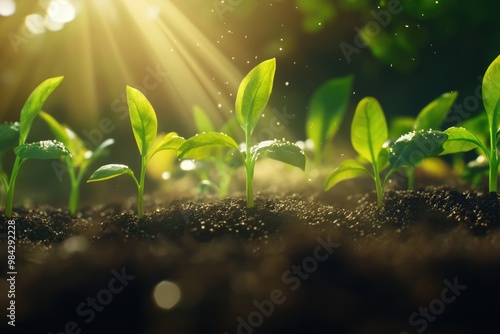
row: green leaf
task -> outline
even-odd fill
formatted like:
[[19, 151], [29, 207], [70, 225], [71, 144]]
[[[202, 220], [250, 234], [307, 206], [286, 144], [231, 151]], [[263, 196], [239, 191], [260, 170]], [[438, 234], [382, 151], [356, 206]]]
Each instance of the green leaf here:
[[466, 152], [474, 149], [479, 147], [480, 148], [485, 146], [481, 142], [475, 135], [464, 128], [456, 127], [452, 127], [445, 130], [444, 133], [448, 136], [447, 140], [443, 143], [443, 151], [439, 154], [441, 155], [458, 153], [459, 152]]
[[127, 94], [127, 98], [131, 123], [134, 135], [139, 151], [142, 156], [147, 156], [150, 149], [155, 142], [157, 134], [157, 121], [156, 114], [152, 106], [146, 97], [138, 90], [129, 86], [126, 87]]
[[135, 176], [132, 170], [128, 166], [120, 164], [109, 164], [100, 167], [91, 175], [87, 182], [94, 182], [101, 181], [109, 179], [125, 174], [132, 176], [135, 180]]
[[153, 151], [148, 156], [147, 160], [149, 160], [157, 153], [161, 151], [170, 149], [177, 150], [186, 140], [183, 138], [179, 136], [174, 132], [170, 132], [163, 137], [154, 147]]
[[254, 161], [258, 159], [263, 156], [272, 159], [297, 167], [303, 170], [305, 170], [306, 159], [304, 153], [301, 148], [294, 144], [283, 140], [267, 140], [255, 145], [251, 148], [252, 154]]
[[366, 174], [372, 176], [368, 170], [359, 162], [355, 160], [346, 160], [330, 174], [327, 177], [324, 184], [324, 191], [328, 190], [334, 186], [338, 183], [344, 180], [355, 178], [361, 175]]
[[383, 145], [388, 138], [388, 131], [385, 116], [379, 103], [374, 97], [366, 97], [359, 102], [355, 112], [351, 127], [351, 141], [354, 148], [358, 154], [368, 161], [373, 164], [376, 160], [381, 150]]
[[499, 124], [498, 110], [500, 99], [500, 56], [498, 56], [489, 66], [483, 78], [482, 87], [483, 102], [488, 118], [489, 123], [491, 128], [492, 126], [497, 131]]
[[309, 111], [306, 123], [306, 136], [313, 141], [316, 153], [322, 155], [325, 146], [335, 135], [339, 128], [347, 107], [352, 92], [353, 80], [353, 75], [333, 79], [327, 82], [317, 89], [311, 99], [309, 106]]
[[20, 124], [17, 122], [13, 123], [4, 123], [0, 124], [0, 155], [17, 144], [19, 140], [19, 134]]
[[72, 160], [73, 166], [77, 167], [81, 165], [85, 161], [89, 151], [82, 140], [68, 127], [59, 123], [56, 119], [49, 114], [41, 110], [40, 116], [47, 124], [57, 140], [63, 143], [66, 148], [71, 152], [72, 156]]
[[422, 130], [418, 131], [414, 131], [400, 137], [391, 146], [389, 152], [389, 162], [394, 170], [403, 167], [414, 167], [426, 158], [437, 155], [443, 151], [442, 145], [447, 140], [448, 135], [441, 131], [437, 130]]
[[64, 144], [58, 141], [54, 140], [45, 140], [47, 141], [42, 141], [31, 143], [21, 145], [15, 148], [14, 153], [22, 159], [40, 159], [44, 160], [49, 159], [56, 159], [60, 158], [64, 156], [71, 156], [71, 154], [64, 145]]
[[435, 129], [435, 130], [440, 128], [448, 112], [452, 106], [458, 96], [458, 92], [454, 91], [452, 92], [443, 94], [424, 107], [417, 117], [414, 126], [413, 130], [424, 130]]
[[272, 58], [261, 63], [252, 69], [245, 77], [242, 81], [237, 92], [236, 103], [235, 105], [237, 118], [245, 133], [250, 136], [255, 128], [269, 100], [272, 90], [276, 68], [276, 59]]
[[57, 77], [48, 79], [43, 82], [35, 88], [28, 98], [23, 107], [20, 114], [20, 129], [19, 146], [25, 143], [29, 132], [31, 128], [33, 121], [40, 111], [43, 105], [49, 96], [62, 81], [64, 77], [60, 76], [62, 77]]
[[178, 149], [178, 157], [181, 159], [203, 159], [211, 157], [221, 156], [222, 157], [224, 153], [227, 153], [226, 149], [234, 149], [239, 152], [238, 144], [230, 137], [225, 134], [216, 132], [208, 132], [206, 133], [198, 134], [186, 140]]
[[198, 133], [209, 132], [214, 132], [216, 131], [214, 126], [207, 114], [203, 109], [196, 105], [194, 105], [192, 110], [194, 119], [195, 121], [196, 128]]

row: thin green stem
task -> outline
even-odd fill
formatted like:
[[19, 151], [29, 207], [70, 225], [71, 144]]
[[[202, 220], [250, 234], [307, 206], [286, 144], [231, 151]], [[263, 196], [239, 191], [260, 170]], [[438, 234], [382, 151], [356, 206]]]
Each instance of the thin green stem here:
[[26, 160], [23, 160], [17, 156], [12, 171], [11, 179], [7, 188], [6, 196], [5, 213], [7, 218], [11, 218], [12, 216], [13, 203], [15, 186], [16, 180], [20, 169]]
[[498, 176], [498, 162], [496, 142], [497, 142], [497, 135], [493, 125], [490, 130], [490, 150], [489, 173], [489, 192], [497, 192]]
[[247, 208], [250, 208], [254, 206], [253, 188], [254, 162], [251, 155], [251, 148], [250, 135], [247, 131], [246, 136], [246, 154], [245, 158], [246, 176], [246, 192], [247, 204]]
[[377, 201], [378, 207], [382, 207], [383, 203], [383, 188], [382, 183], [379, 172], [377, 161], [374, 161], [373, 163], [374, 179], [376, 187], [377, 199]]
[[407, 179], [408, 183], [408, 190], [414, 190], [415, 178], [415, 168], [409, 167], [410, 168], [406, 168]]
[[138, 218], [142, 217], [144, 212], [143, 205], [144, 190], [145, 182], [146, 167], [147, 163], [146, 161], [146, 157], [143, 156], [142, 159], [140, 180], [138, 184], [136, 179], [136, 183], [138, 187], [138, 203], [137, 207], [138, 213]]

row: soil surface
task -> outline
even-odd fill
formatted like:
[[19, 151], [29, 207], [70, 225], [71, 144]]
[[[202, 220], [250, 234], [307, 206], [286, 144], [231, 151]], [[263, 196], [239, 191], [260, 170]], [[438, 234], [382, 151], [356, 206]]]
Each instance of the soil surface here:
[[[16, 227], [15, 328], [8, 325], [5, 315], [0, 325], [2, 333], [215, 333], [224, 334], [245, 333], [360, 333], [500, 333], [500, 196], [493, 194], [440, 188], [415, 191], [388, 191], [383, 208], [376, 207], [373, 193], [351, 197], [337, 207], [325, 196], [302, 197], [291, 195], [261, 194], [257, 196], [254, 208], [247, 209], [243, 198], [212, 200], [188, 198], [171, 201], [146, 199], [146, 215], [138, 220], [131, 200], [124, 204], [109, 204], [86, 209], [74, 217], [64, 210], [47, 207], [17, 208], [13, 218]], [[9, 301], [5, 296], [9, 287], [7, 261], [1, 260], [2, 275], [0, 307], [5, 314]], [[7, 218], [1, 215], [1, 259], [7, 259]]]

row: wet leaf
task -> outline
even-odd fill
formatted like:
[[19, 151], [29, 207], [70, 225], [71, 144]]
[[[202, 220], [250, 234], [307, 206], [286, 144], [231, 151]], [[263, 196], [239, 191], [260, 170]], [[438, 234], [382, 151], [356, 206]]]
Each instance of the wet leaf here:
[[292, 143], [284, 141], [274, 140], [264, 141], [252, 147], [252, 155], [256, 161], [259, 157], [265, 157], [285, 163], [299, 168], [305, 170], [306, 159], [303, 151], [296, 145]]
[[56, 159], [60, 158], [64, 156], [71, 156], [71, 154], [64, 145], [64, 144], [58, 141], [54, 140], [45, 140], [47, 141], [42, 141], [26, 144], [21, 145], [15, 148], [14, 153], [22, 159], [40, 159], [44, 160], [49, 159]]
[[443, 143], [447, 140], [448, 135], [441, 131], [437, 130], [422, 130], [418, 131], [414, 131], [400, 137], [391, 146], [389, 152], [389, 162], [394, 170], [403, 167], [414, 167], [426, 158], [437, 155], [443, 151]]

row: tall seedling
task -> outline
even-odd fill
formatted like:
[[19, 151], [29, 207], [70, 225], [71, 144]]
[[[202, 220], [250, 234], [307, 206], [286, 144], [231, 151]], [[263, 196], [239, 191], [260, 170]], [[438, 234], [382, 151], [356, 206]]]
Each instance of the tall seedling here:
[[351, 126], [351, 142], [355, 150], [363, 161], [367, 161], [372, 166], [371, 170], [358, 160], [351, 159], [345, 161], [326, 178], [324, 186], [325, 191], [331, 188], [339, 182], [348, 179], [357, 177], [363, 174], [369, 175], [375, 182], [378, 204], [380, 207], [383, 203], [383, 182], [381, 176], [381, 171], [388, 165], [388, 150], [384, 145], [388, 139], [388, 129], [384, 113], [378, 101], [372, 97], [366, 97], [359, 102], [356, 109]]
[[87, 182], [93, 182], [107, 180], [125, 174], [131, 176], [137, 186], [138, 196], [137, 210], [139, 219], [143, 216], [143, 201], [146, 169], [147, 165], [153, 156], [161, 151], [169, 149], [176, 150], [180, 146], [184, 139], [178, 136], [175, 132], [171, 132], [162, 137], [158, 137], [157, 132], [157, 121], [156, 114], [152, 106], [145, 96], [137, 89], [127, 86], [127, 100], [129, 108], [129, 113], [133, 132], [141, 158], [141, 171], [139, 181], [136, 177], [134, 173], [127, 165], [119, 164], [111, 164], [105, 165], [99, 168], [92, 174]]
[[42, 111], [40, 114], [41, 118], [46, 122], [57, 140], [63, 143], [67, 149], [71, 152], [71, 156], [67, 155], [62, 158], [64, 162], [65, 166], [63, 166], [67, 171], [69, 175], [71, 188], [68, 207], [71, 214], [75, 214], [79, 208], [80, 186], [82, 180], [90, 165], [97, 159], [106, 153], [106, 148], [114, 143], [114, 139], [108, 139], [104, 141], [93, 151], [88, 149], [81, 138], [67, 126], [60, 123], [49, 114]]
[[64, 77], [54, 77], [46, 80], [36, 87], [34, 91], [30, 94], [21, 111], [20, 116], [20, 122], [4, 126], [0, 132], [1, 148], [11, 146], [15, 138], [19, 145], [14, 150], [16, 157], [10, 178], [3, 172], [1, 177], [6, 188], [5, 213], [7, 217], [12, 217], [12, 212], [15, 186], [18, 174], [21, 168], [28, 159], [57, 159], [66, 156], [70, 156], [70, 153], [61, 142], [53, 140], [48, 140], [30, 143], [26, 143], [27, 138], [32, 126], [33, 121], [40, 112], [43, 105], [49, 96], [62, 81]]
[[294, 144], [280, 140], [270, 140], [261, 142], [252, 146], [252, 134], [265, 109], [271, 94], [276, 66], [275, 58], [262, 62], [250, 71], [242, 81], [239, 87], [236, 100], [236, 113], [237, 119], [245, 135], [245, 147], [241, 151], [235, 140], [226, 134], [217, 132], [207, 132], [196, 135], [190, 138], [179, 147], [179, 158], [202, 159], [231, 152], [240, 158], [246, 170], [246, 189], [247, 207], [254, 207], [253, 188], [253, 180], [256, 161], [261, 157], [266, 157], [298, 167], [305, 170], [305, 156], [301, 149]]

